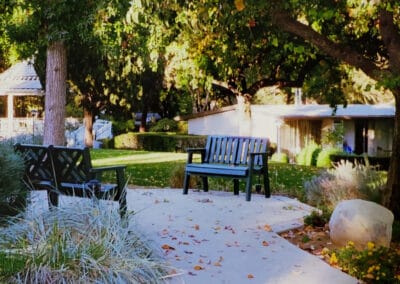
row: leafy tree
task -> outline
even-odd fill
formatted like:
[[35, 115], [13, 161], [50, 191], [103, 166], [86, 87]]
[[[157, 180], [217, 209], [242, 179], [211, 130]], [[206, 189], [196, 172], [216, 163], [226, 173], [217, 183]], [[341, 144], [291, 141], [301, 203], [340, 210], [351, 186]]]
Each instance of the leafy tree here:
[[46, 88], [45, 124], [44, 143], [48, 144], [63, 145], [65, 141], [64, 132], [64, 122], [66, 98], [68, 63], [67, 58], [71, 56], [71, 51], [70, 47], [77, 41], [84, 42], [92, 37], [87, 37], [90, 32], [90, 28], [93, 22], [93, 13], [101, 2], [95, 1], [68, 1], [64, 0], [50, 1], [12, 1], [13, 16], [7, 27], [8, 33], [11, 39], [20, 45], [25, 48], [19, 51], [22, 58], [35, 56], [35, 68]]
[[[268, 1], [271, 5], [268, 16], [263, 19], [262, 25], [269, 28], [275, 28], [307, 41], [311, 47], [317, 48], [319, 52], [362, 71], [367, 75], [392, 92], [395, 100], [396, 112], [392, 154], [387, 186], [384, 196], [384, 204], [392, 210], [398, 219], [400, 215], [400, 205], [398, 201], [400, 197], [400, 74], [400, 5], [398, 1], [364, 1], [358, 0], [336, 1], [311, 0], [313, 1], [294, 0], [292, 1]], [[239, 6], [234, 10], [251, 11], [260, 6], [257, 1], [250, 1], [238, 0]], [[258, 12], [259, 16], [264, 12]]]

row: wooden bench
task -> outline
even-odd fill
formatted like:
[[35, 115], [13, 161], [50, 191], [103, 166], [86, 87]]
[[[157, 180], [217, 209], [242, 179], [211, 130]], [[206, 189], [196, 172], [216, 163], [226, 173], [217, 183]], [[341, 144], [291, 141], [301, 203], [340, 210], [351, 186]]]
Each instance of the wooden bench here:
[[[119, 202], [119, 210], [122, 217], [126, 214], [127, 207], [125, 183], [125, 170], [126, 166], [120, 165], [120, 166], [94, 167], [92, 165], [89, 148], [73, 148], [58, 146], [45, 146], [25, 144], [15, 144], [15, 150], [22, 154], [26, 164], [24, 180], [29, 187], [34, 190], [47, 190], [48, 195], [49, 207], [58, 206], [58, 198], [60, 194], [81, 197], [104, 199], [111, 200]], [[109, 171], [113, 174], [116, 180], [116, 184], [105, 184], [101, 182], [102, 174]]]
[[[185, 173], [183, 189], [183, 194], [188, 194], [190, 176], [194, 175], [201, 176], [203, 181], [203, 190], [208, 192], [208, 177], [229, 177], [233, 178], [235, 195], [239, 195], [239, 179], [246, 179], [246, 201], [251, 201], [251, 194], [253, 178], [256, 175], [263, 177], [265, 197], [270, 197], [270, 190], [267, 158], [268, 138], [246, 137], [220, 136], [208, 136], [205, 148], [191, 148], [187, 149], [188, 155], [187, 163], [185, 169]], [[193, 162], [193, 156], [196, 152], [201, 154], [201, 162], [197, 163]]]

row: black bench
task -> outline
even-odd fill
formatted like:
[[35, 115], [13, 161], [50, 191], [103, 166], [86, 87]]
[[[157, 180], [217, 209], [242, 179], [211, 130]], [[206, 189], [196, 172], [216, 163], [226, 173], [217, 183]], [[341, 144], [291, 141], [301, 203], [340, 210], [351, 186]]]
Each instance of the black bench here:
[[[118, 201], [121, 217], [126, 214], [127, 207], [125, 183], [125, 170], [126, 166], [93, 167], [92, 165], [89, 148], [73, 148], [58, 146], [45, 146], [25, 144], [15, 144], [15, 151], [21, 153], [25, 162], [25, 170], [24, 181], [32, 190], [47, 190], [48, 195], [49, 207], [58, 206], [58, 200], [59, 194], [82, 197], [104, 199]], [[101, 182], [102, 173], [110, 172], [115, 174], [116, 184], [105, 184]]]
[[[267, 158], [268, 138], [246, 137], [220, 136], [208, 136], [205, 148], [191, 148], [187, 149], [188, 154], [188, 158], [185, 170], [185, 175], [183, 189], [183, 194], [188, 194], [190, 176], [194, 175], [201, 176], [203, 181], [203, 190], [208, 192], [208, 176], [215, 177], [229, 177], [233, 178], [234, 184], [234, 194], [239, 195], [239, 179], [246, 179], [246, 202], [251, 200], [252, 183], [254, 175], [262, 176], [264, 188], [265, 197], [270, 197], [270, 190]], [[201, 153], [201, 163], [193, 163], [193, 153]]]

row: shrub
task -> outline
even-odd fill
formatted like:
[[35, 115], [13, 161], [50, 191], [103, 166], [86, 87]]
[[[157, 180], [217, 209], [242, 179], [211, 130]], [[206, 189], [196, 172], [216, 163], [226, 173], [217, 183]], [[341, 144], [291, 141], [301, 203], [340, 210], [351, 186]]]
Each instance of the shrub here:
[[116, 149], [126, 149], [143, 150], [152, 151], [181, 152], [185, 152], [188, 147], [204, 147], [205, 143], [205, 136], [181, 135], [176, 135], [164, 133], [137, 133], [132, 132], [124, 134], [114, 137], [114, 145]]
[[301, 165], [312, 166], [310, 165], [315, 166], [319, 152], [321, 151], [321, 147], [317, 144], [314, 142], [312, 142], [303, 148], [297, 156], [296, 159], [297, 164]]
[[331, 211], [325, 209], [325, 210], [320, 211], [314, 210], [311, 212], [311, 214], [304, 217], [304, 223], [305, 225], [309, 225], [315, 227], [322, 227], [329, 222], [331, 214]]
[[149, 131], [152, 132], [174, 132], [178, 130], [178, 123], [172, 119], [164, 118], [155, 123], [155, 125], [150, 128]]
[[323, 167], [328, 168], [332, 167], [331, 155], [341, 153], [341, 150], [337, 148], [334, 148], [330, 147], [322, 150], [321, 151], [318, 155], [316, 163], [317, 168], [318, 167]]
[[26, 185], [22, 181], [24, 170], [24, 162], [22, 157], [14, 152], [11, 142], [2, 142], [0, 145], [0, 177], [1, 175], [0, 184], [0, 219], [9, 216], [13, 216], [24, 210], [27, 201], [28, 189]]
[[366, 249], [360, 251], [355, 248], [353, 243], [349, 242], [345, 247], [334, 251], [325, 251], [325, 256], [329, 262], [333, 265], [339, 266], [342, 270], [352, 276], [357, 278], [365, 283], [399, 283], [400, 279], [399, 269], [400, 261], [400, 254], [397, 250], [384, 247], [375, 247], [374, 243], [369, 242]]
[[154, 254], [148, 242], [130, 226], [122, 226], [116, 207], [111, 208], [108, 203], [81, 199], [80, 202], [67, 204], [50, 211], [38, 212], [32, 211], [23, 218], [14, 220], [8, 227], [0, 232], [0, 260], [0, 282], [15, 283], [154, 283], [161, 282], [162, 277], [170, 269], [158, 256]]
[[289, 162], [289, 159], [287, 154], [285, 153], [274, 153], [271, 157], [271, 159], [270, 159], [272, 162], [287, 163]]
[[343, 200], [352, 199], [365, 199], [380, 203], [382, 191], [386, 183], [386, 173], [384, 172], [376, 171], [374, 168], [358, 164], [353, 164], [347, 161], [343, 161], [335, 165], [333, 169], [328, 169], [317, 176], [314, 176], [311, 180], [304, 183], [304, 186], [308, 203], [317, 206], [325, 206], [328, 208], [333, 210], [337, 203]]

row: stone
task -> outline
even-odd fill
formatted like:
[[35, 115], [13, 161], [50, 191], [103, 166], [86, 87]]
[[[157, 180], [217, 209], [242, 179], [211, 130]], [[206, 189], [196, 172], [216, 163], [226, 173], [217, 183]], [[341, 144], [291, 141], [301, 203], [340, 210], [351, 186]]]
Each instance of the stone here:
[[330, 238], [335, 245], [344, 246], [350, 241], [352, 241], [357, 249], [366, 249], [368, 242], [372, 242], [377, 246], [383, 246], [388, 247], [390, 246], [394, 216], [392, 212], [386, 208], [374, 202], [357, 199], [352, 200], [346, 200], [339, 203], [335, 208], [332, 214], [329, 222]]

